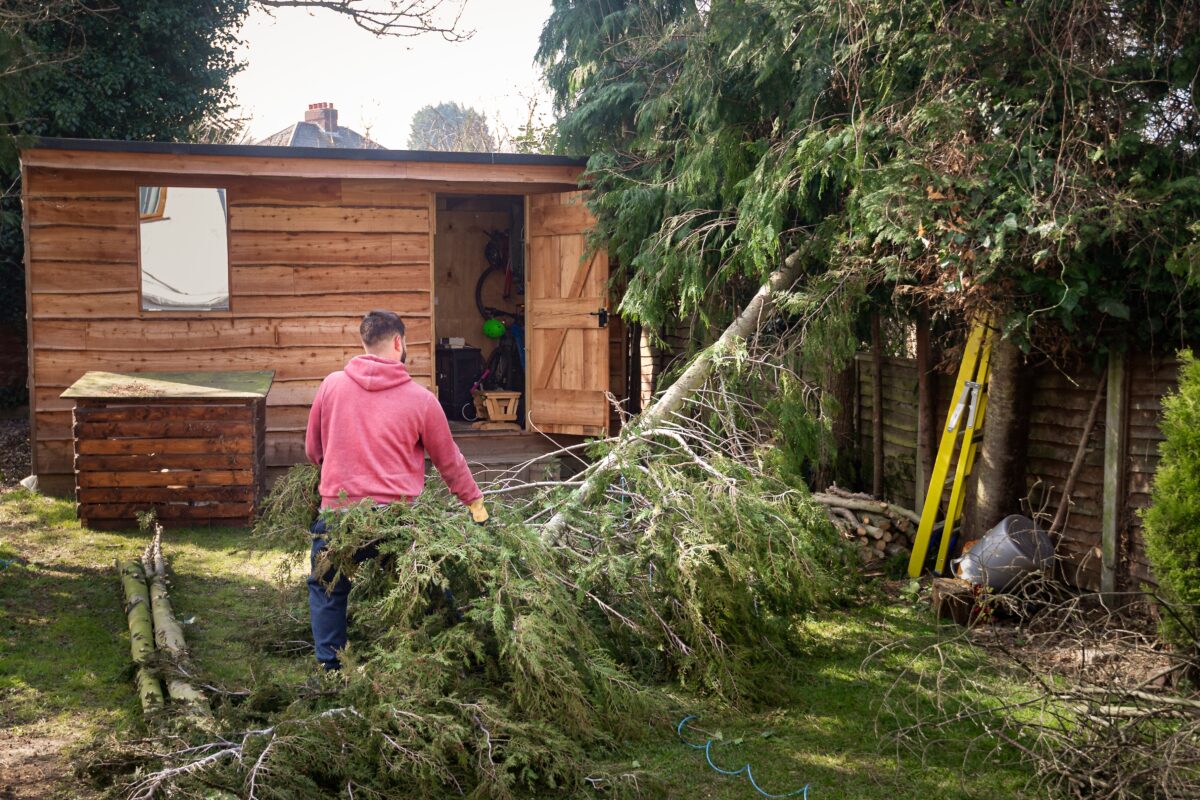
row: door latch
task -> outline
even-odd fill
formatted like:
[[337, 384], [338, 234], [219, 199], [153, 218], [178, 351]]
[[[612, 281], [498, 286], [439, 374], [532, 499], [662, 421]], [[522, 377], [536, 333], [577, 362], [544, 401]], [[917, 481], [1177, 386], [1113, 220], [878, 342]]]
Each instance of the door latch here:
[[598, 326], [601, 328], [606, 328], [609, 320], [609, 311], [605, 308], [601, 308], [597, 311], [589, 312], [591, 316], [598, 316]]

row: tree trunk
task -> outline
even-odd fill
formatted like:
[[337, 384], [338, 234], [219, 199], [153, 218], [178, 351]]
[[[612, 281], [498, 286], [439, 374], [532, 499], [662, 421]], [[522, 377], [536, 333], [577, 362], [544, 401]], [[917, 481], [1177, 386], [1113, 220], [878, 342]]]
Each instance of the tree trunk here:
[[1021, 511], [1020, 501], [1025, 493], [1024, 479], [1028, 433], [1029, 381], [1023, 354], [1015, 344], [994, 334], [987, 391], [987, 405], [983, 428], [983, 437], [974, 469], [975, 488], [974, 501], [966, 510], [962, 532], [964, 540], [977, 539], [1006, 516]]
[[150, 598], [142, 567], [139, 563], [132, 561], [123, 564], [117, 561], [116, 567], [121, 579], [125, 600], [125, 607], [130, 636], [131, 659], [136, 667], [136, 678], [139, 696], [144, 710], [161, 707], [164, 699], [161, 683], [146, 667], [154, 650], [154, 635], [151, 621]]
[[821, 490], [834, 483], [853, 485], [853, 461], [855, 450], [855, 403], [856, 379], [853, 359], [841, 369], [834, 369], [831, 362], [827, 362], [822, 378], [821, 415], [830, 420], [831, 437], [830, 446], [822, 452], [815, 479], [814, 490]]
[[678, 379], [654, 403], [622, 430], [618, 440], [604, 457], [590, 468], [590, 474], [543, 527], [542, 536], [549, 541], [557, 538], [567, 526], [567, 512], [578, 505], [595, 492], [609, 479], [609, 472], [625, 455], [630, 444], [639, 441], [642, 433], [655, 428], [682, 408], [687, 399], [708, 379], [719, 356], [729, 351], [736, 340], [745, 338], [756, 331], [774, 307], [774, 294], [790, 288], [800, 274], [800, 254], [794, 254], [785, 259], [780, 269], [772, 273], [743, 310], [713, 344], [701, 351]]
[[932, 357], [930, 339], [930, 320], [927, 313], [921, 312], [916, 325], [916, 362], [918, 397], [917, 432], [917, 454], [914, 508], [919, 512], [922, 507], [933, 467], [933, 462], [938, 446], [938, 426], [934, 393], [932, 369]]
[[873, 314], [871, 321], [872, 361], [873, 368], [872, 441], [872, 496], [883, 499], [884, 483], [883, 398], [883, 365], [882, 342], [879, 314]]

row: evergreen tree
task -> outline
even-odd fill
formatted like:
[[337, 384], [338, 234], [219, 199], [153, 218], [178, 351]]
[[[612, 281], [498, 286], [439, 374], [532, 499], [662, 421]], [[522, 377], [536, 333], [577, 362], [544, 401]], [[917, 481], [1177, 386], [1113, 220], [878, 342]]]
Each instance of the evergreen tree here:
[[559, 133], [567, 148], [589, 153], [599, 235], [628, 274], [622, 312], [654, 329], [674, 318], [699, 316], [702, 323], [741, 304], [786, 254], [798, 254], [806, 270], [787, 306], [802, 319], [815, 368], [849, 357], [861, 339], [855, 327], [865, 309], [896, 317], [919, 308], [961, 325], [989, 317], [1000, 325], [980, 473], [981, 524], [1015, 503], [1022, 377], [1026, 352], [1075, 353], [1102, 360], [1110, 349], [1176, 347], [1198, 330], [1200, 303], [1194, 279], [1200, 271], [1200, 117], [1196, 76], [1200, 67], [1200, 4], [1193, 0], [1141, 1], [1035, 0], [1019, 3], [876, 0], [850, 5], [832, 0], [556, 0], [538, 52], [562, 116]]

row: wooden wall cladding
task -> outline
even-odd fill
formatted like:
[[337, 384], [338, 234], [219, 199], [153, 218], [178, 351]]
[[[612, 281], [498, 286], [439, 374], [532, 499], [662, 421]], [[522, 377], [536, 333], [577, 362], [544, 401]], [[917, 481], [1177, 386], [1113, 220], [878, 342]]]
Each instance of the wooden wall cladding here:
[[[418, 382], [432, 386], [430, 192], [407, 181], [391, 179], [253, 177], [195, 173], [166, 174], [27, 166], [24, 190], [30, 325], [30, 376], [35, 468], [49, 490], [70, 489], [73, 482], [71, 405], [57, 396], [87, 370], [134, 371], [189, 370], [275, 370], [275, 382], [266, 404], [265, 459], [267, 466], [287, 466], [303, 459], [303, 433], [309, 406], [321, 379], [361, 352], [357, 330], [363, 312], [384, 307], [404, 315], [409, 332], [409, 367]], [[146, 312], [140, 311], [136, 195], [138, 185], [224, 186], [229, 204], [231, 307], [229, 312]]]
[[265, 484], [265, 403], [261, 400], [109, 400], [79, 399], [73, 413], [74, 459], [77, 508], [82, 525], [96, 529], [135, 528], [138, 514], [152, 509], [163, 522], [185, 524], [250, 525]]

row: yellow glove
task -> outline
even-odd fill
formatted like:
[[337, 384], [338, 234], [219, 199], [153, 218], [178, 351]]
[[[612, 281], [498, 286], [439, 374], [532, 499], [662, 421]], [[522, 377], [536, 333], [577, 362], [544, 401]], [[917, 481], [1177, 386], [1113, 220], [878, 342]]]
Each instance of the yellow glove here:
[[482, 497], [469, 504], [468, 508], [474, 523], [481, 525], [486, 524], [490, 516], [485, 506]]

